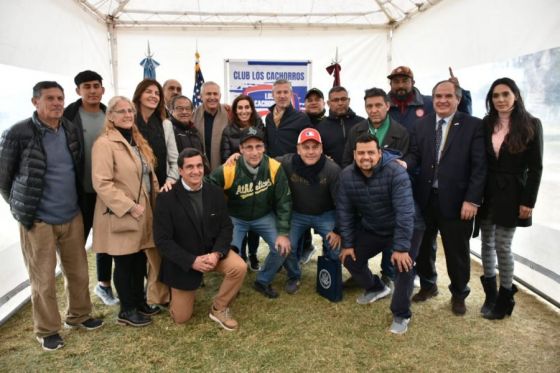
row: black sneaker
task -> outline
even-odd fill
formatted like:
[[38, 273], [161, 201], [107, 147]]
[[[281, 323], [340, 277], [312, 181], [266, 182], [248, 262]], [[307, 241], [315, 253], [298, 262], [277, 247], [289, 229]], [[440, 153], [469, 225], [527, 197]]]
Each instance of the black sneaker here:
[[135, 327], [139, 327], [146, 326], [152, 323], [152, 320], [150, 316], [147, 316], [140, 313], [135, 309], [125, 311], [121, 311], [118, 315], [117, 321], [119, 324], [132, 326]]
[[149, 305], [146, 303], [144, 303], [136, 309], [139, 311], [137, 312], [145, 316], [152, 316], [160, 313], [161, 312], [161, 308], [159, 306], [155, 305]]
[[256, 281], [253, 285], [253, 288], [260, 293], [269, 298], [273, 299], [278, 297], [279, 296], [277, 292], [272, 288], [270, 284], [268, 285], [264, 285]]
[[63, 347], [64, 347], [64, 342], [61, 336], [58, 333], [56, 334], [45, 337], [36, 337], [37, 341], [41, 344], [42, 348], [46, 351], [54, 351]]
[[258, 259], [256, 255], [251, 255], [249, 256], [249, 260], [250, 264], [249, 267], [253, 272], [257, 272], [261, 270], [260, 264]]
[[77, 324], [73, 324], [71, 323], [65, 322], [65, 327], [74, 329], [76, 328], [80, 328], [88, 330], [94, 330], [99, 328], [104, 325], [103, 324], [103, 320], [99, 319], [90, 318], [85, 321], [81, 323]]

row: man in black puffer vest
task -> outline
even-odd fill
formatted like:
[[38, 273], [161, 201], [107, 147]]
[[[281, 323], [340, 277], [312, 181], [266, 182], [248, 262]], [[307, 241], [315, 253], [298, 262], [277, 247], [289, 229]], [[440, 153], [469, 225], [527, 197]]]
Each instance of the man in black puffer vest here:
[[58, 252], [66, 282], [68, 306], [65, 317], [65, 324], [69, 327], [91, 330], [99, 328], [104, 322], [90, 317], [92, 307], [89, 295], [89, 279], [84, 237], [83, 219], [78, 204], [82, 168], [81, 164], [82, 152], [76, 127], [62, 116], [64, 107], [64, 89], [56, 82], [44, 81], [34, 85], [32, 102], [36, 109], [32, 117], [17, 123], [5, 132], [0, 141], [0, 192], [8, 204], [14, 217], [20, 224], [21, 245], [30, 280], [33, 311], [34, 329], [37, 339], [45, 350], [57, 350], [65, 344], [58, 333], [62, 325], [56, 298], [55, 268], [57, 263], [56, 256]]

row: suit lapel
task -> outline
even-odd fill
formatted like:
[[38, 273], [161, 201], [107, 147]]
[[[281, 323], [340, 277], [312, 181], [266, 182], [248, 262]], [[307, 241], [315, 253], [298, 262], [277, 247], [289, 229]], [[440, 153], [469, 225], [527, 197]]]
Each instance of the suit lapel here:
[[460, 121], [462, 118], [457, 112], [451, 119], [448, 130], [446, 139], [443, 150], [441, 155], [440, 160], [444, 157], [452, 143], [457, 136], [458, 132], [462, 125]]
[[200, 228], [202, 225], [198, 224], [196, 215], [194, 212], [194, 208], [187, 195], [187, 191], [183, 187], [181, 180], [177, 180], [177, 187], [174, 189], [178, 199], [182, 207], [191, 221], [202, 241], [203, 238], [203, 234]]

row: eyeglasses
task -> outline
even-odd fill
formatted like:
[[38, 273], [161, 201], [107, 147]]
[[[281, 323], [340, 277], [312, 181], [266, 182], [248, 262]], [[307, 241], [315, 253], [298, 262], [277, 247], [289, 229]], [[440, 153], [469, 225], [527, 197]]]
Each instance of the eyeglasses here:
[[348, 101], [350, 99], [347, 97], [341, 97], [337, 98], [334, 98], [329, 101], [336, 103], [340, 102], [344, 103]]
[[188, 107], [186, 107], [178, 106], [173, 109], [173, 111], [181, 112], [185, 111], [186, 112], [192, 112], [193, 109]]
[[112, 112], [122, 115], [128, 113], [130, 114], [134, 114], [134, 110], [132, 109], [122, 109], [120, 110], [115, 110]]

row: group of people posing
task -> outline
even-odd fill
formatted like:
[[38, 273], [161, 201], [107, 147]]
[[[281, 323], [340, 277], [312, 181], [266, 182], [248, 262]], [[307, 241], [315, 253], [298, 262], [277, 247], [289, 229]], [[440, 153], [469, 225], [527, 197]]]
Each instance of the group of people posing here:
[[[352, 112], [347, 90], [341, 86], [329, 89], [326, 114], [324, 93], [315, 87], [306, 92], [304, 112], [292, 107], [292, 86], [288, 80], [277, 80], [272, 87], [273, 104], [263, 123], [250, 96], [240, 95], [229, 105], [222, 104], [219, 84], [206, 81], [201, 90], [202, 105], [195, 109], [178, 81], [171, 79], [161, 84], [148, 78], [139, 83], [131, 99], [115, 95], [106, 106], [101, 103], [104, 90], [101, 75], [87, 69], [74, 77], [79, 100], [64, 108], [64, 90], [57, 82], [41, 81], [33, 87], [34, 114], [5, 131], [0, 142], [0, 191], [20, 225], [21, 248], [30, 277], [35, 335], [45, 350], [55, 350], [65, 345], [59, 333], [62, 321], [57, 307], [54, 271], [58, 254], [67, 285], [68, 308], [64, 319], [66, 326], [91, 330], [101, 327], [104, 322], [91, 316], [87, 261], [84, 246], [91, 229], [97, 267], [96, 293], [107, 305], [120, 304], [118, 323], [141, 327], [151, 323], [151, 317], [166, 307], [176, 324], [186, 323], [192, 316], [197, 288], [204, 285], [203, 274], [215, 270], [225, 275], [208, 315], [227, 331], [239, 328], [230, 308], [242, 285], [248, 268], [257, 272], [253, 288], [267, 298], [277, 298], [280, 292], [271, 285], [278, 274], [286, 276], [284, 292], [297, 293], [302, 277], [301, 267], [314, 253], [310, 229], [323, 238], [323, 255], [341, 262], [352, 276], [344, 284], [364, 289], [356, 302], [365, 305], [391, 295], [392, 333], [405, 334], [411, 318], [411, 301], [423, 302], [437, 295], [436, 236], [440, 232], [450, 281], [451, 309], [455, 315], [465, 315], [470, 276], [470, 236], [481, 232], [484, 275], [480, 278], [487, 298], [480, 311], [485, 319], [500, 319], [512, 313], [514, 302], [512, 239], [517, 226], [529, 226], [541, 179], [543, 143], [541, 122], [526, 111], [518, 85], [508, 77], [493, 81], [486, 98], [487, 115], [482, 120], [471, 116], [471, 97], [455, 77], [436, 83], [430, 96], [422, 95], [415, 86], [412, 70], [403, 65], [390, 72], [390, 93], [376, 87], [364, 91], [365, 119]], [[372, 273], [367, 261], [378, 254], [382, 255], [380, 276]], [[264, 263], [260, 263], [256, 252], [261, 237], [269, 247]], [[412, 297], [415, 274], [420, 278], [420, 290]], [[496, 278], [496, 257], [499, 271], [499, 288]], [[112, 293], [111, 279], [118, 296]]]

